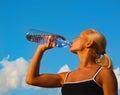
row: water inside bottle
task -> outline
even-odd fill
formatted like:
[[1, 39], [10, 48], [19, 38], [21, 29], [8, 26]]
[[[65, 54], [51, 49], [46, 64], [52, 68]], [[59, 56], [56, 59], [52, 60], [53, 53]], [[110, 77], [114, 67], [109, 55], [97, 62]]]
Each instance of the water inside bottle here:
[[69, 47], [71, 44], [71, 42], [67, 41], [66, 38], [60, 35], [46, 32], [34, 29], [30, 29], [28, 33], [26, 35], [27, 40], [31, 41], [32, 42], [36, 42], [40, 44], [44, 44], [48, 42], [48, 38], [51, 37], [51, 39], [54, 43], [55, 40], [56, 46], [55, 47], [63, 48], [61, 47], [65, 48], [63, 47]]
[[57, 39], [56, 44], [56, 46], [60, 48], [63, 47], [63, 48], [71, 46], [72, 43], [66, 40]]

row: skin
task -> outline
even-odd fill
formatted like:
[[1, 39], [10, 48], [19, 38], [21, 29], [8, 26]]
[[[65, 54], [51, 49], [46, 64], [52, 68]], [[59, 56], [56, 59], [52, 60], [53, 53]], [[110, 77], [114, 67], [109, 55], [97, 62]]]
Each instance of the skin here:
[[[85, 80], [93, 78], [93, 77], [95, 73], [99, 67], [96, 63], [94, 58], [91, 56], [91, 52], [89, 51], [93, 50], [93, 47], [94, 41], [90, 40], [88, 40], [86, 34], [87, 36], [87, 31], [83, 31], [79, 36], [79, 37], [73, 40], [73, 43], [70, 48], [70, 51], [78, 55], [78, 57], [80, 60], [80, 61], [79, 65], [77, 69], [73, 71], [71, 71], [66, 81], [67, 82], [73, 82]], [[43, 74], [39, 73], [40, 69], [40, 66], [42, 57], [46, 50], [48, 50], [52, 48], [55, 44], [49, 38], [48, 41], [48, 43], [46, 44], [39, 45], [32, 59], [29, 67], [28, 70], [26, 77], [26, 83], [37, 86], [51, 88], [58, 87], [62, 87], [64, 84], [65, 77], [67, 72], [65, 72], [57, 74]], [[115, 76], [112, 70], [107, 68], [103, 67], [101, 71], [98, 74], [96, 78], [97, 83], [100, 84], [103, 89], [104, 93], [104, 95], [118, 95], [117, 85], [117, 81]]]

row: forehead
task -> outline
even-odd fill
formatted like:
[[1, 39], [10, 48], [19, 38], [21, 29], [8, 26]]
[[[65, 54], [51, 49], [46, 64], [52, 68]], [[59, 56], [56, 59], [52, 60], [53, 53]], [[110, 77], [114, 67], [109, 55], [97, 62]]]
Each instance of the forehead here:
[[78, 38], [85, 39], [83, 40], [87, 40], [87, 36], [86, 33], [82, 32], [80, 33]]
[[89, 35], [90, 33], [94, 33], [96, 32], [90, 29], [87, 30], [85, 30], [80, 33], [80, 35], [85, 36]]
[[82, 31], [79, 36], [83, 36], [82, 37], [87, 35], [88, 33], [88, 31]]
[[81, 32], [79, 36], [81, 38], [85, 40], [88, 40], [89, 39], [88, 35], [93, 31], [90, 30], [85, 30]]

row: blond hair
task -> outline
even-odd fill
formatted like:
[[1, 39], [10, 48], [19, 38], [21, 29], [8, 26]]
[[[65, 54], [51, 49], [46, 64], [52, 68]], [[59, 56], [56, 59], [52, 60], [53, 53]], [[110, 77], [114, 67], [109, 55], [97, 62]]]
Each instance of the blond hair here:
[[[93, 29], [89, 29], [85, 31], [88, 31], [87, 35], [89, 37], [87, 38], [94, 41], [94, 46], [93, 44], [94, 51], [93, 49], [91, 54], [95, 57], [96, 61], [98, 64], [98, 65], [103, 66], [109, 68], [113, 69], [111, 68], [113, 68], [112, 62], [109, 56], [105, 53], [106, 47], [106, 40], [104, 36], [99, 32]], [[102, 58], [101, 56], [102, 54]]]

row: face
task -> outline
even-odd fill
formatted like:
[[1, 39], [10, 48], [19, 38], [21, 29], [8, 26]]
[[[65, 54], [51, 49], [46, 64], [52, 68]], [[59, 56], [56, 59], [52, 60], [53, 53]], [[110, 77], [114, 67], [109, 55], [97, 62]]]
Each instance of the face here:
[[78, 37], [75, 39], [74, 39], [72, 44], [70, 48], [70, 51], [76, 54], [81, 51], [83, 51], [85, 47], [85, 43], [87, 42], [86, 32], [82, 32], [79, 36], [80, 37]]

